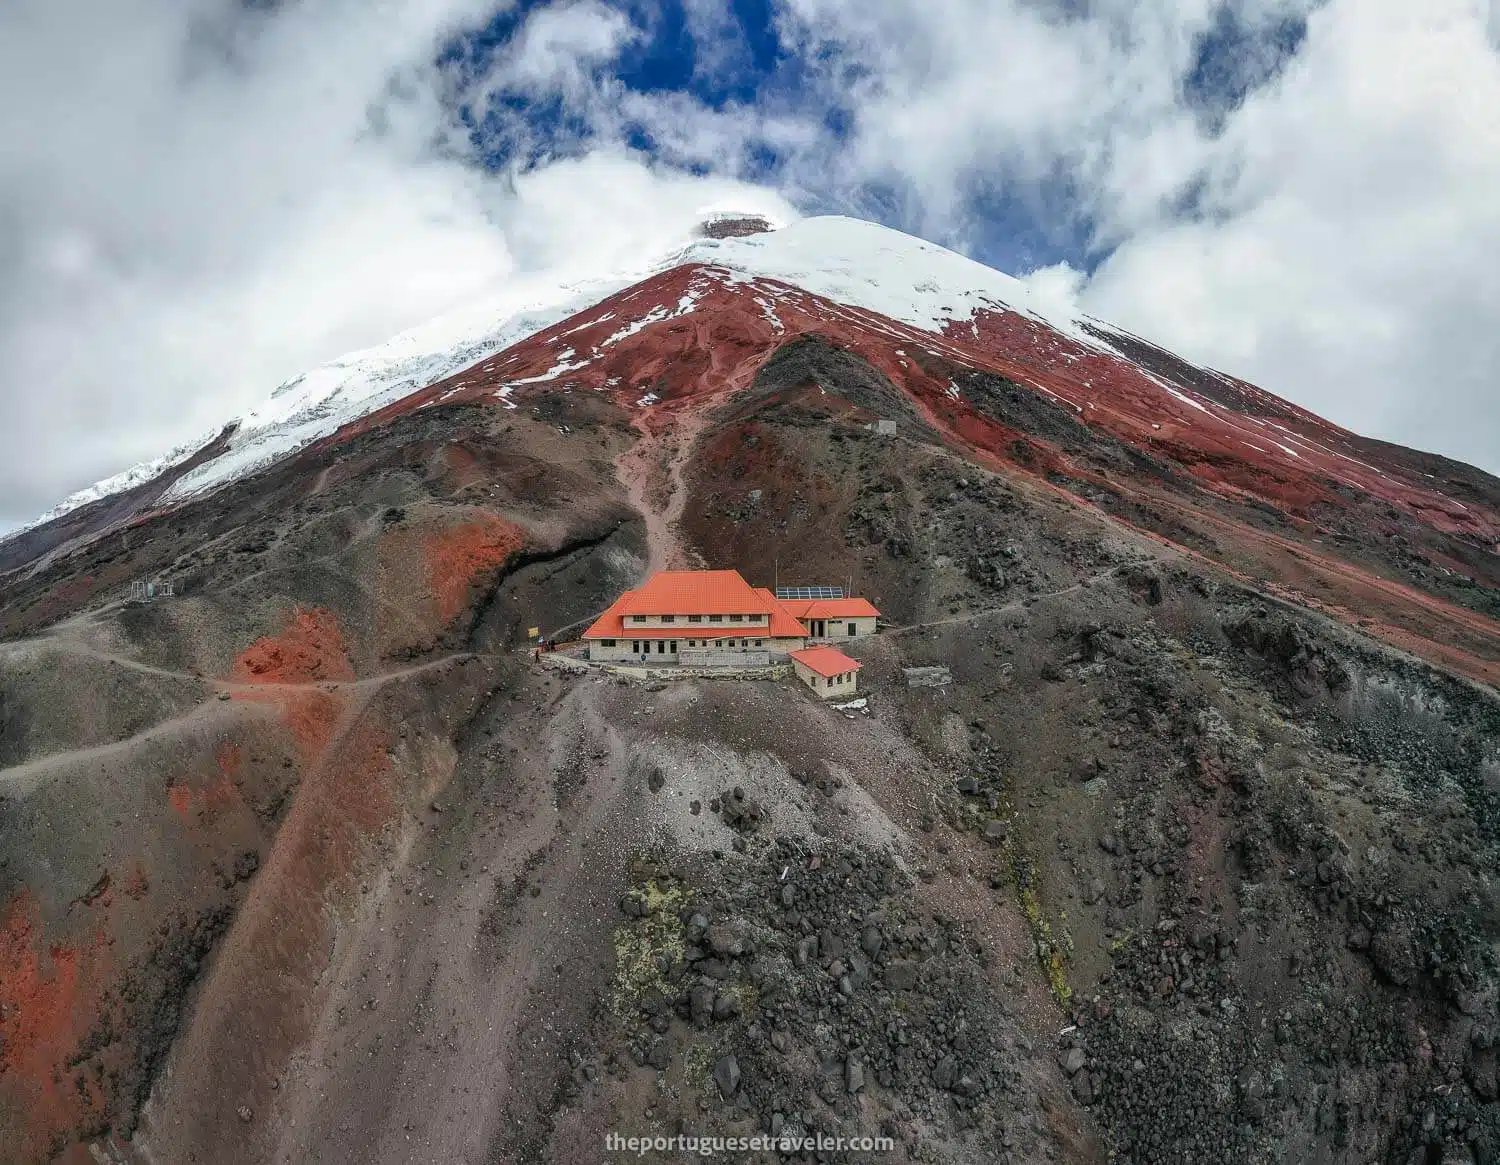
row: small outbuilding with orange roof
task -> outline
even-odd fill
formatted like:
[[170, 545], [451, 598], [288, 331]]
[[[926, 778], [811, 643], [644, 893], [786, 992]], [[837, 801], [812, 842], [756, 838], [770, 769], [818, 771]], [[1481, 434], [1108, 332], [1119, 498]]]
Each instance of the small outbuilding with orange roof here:
[[834, 647], [825, 644], [794, 651], [790, 656], [796, 675], [823, 699], [854, 694], [857, 690], [857, 673], [862, 665]]

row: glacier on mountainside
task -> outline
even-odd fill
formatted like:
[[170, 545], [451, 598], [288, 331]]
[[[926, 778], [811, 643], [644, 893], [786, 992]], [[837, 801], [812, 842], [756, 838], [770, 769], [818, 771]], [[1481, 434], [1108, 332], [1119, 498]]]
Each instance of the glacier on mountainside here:
[[216, 429], [210, 432], [176, 447], [160, 457], [140, 463], [71, 494], [34, 520], [7, 533], [4, 537], [10, 537], [45, 524], [71, 511], [99, 500], [131, 490], [152, 480], [184, 461], [215, 440], [221, 430]]
[[[767, 233], [724, 239], [699, 238], [637, 269], [582, 282], [490, 297], [405, 332], [380, 345], [347, 354], [279, 386], [265, 403], [240, 417], [226, 452], [183, 475], [163, 494], [163, 501], [181, 500], [254, 472], [366, 415], [483, 360], [657, 272], [688, 264], [714, 265], [741, 277], [775, 279], [831, 300], [937, 333], [947, 324], [972, 319], [979, 310], [1011, 310], [1025, 314], [1092, 348], [1114, 351], [1079, 325], [1081, 319], [1044, 314], [1026, 283], [946, 249], [883, 226], [846, 217], [828, 216], [800, 219]], [[77, 492], [25, 529], [149, 480], [202, 448], [209, 436]], [[619, 337], [692, 306], [681, 304], [643, 320], [622, 319]]]
[[670, 264], [697, 263], [718, 265], [747, 276], [778, 280], [833, 301], [879, 314], [924, 330], [940, 333], [948, 323], [969, 321], [981, 310], [1009, 310], [1031, 317], [1087, 347], [1114, 353], [1113, 349], [1080, 325], [1086, 317], [1046, 313], [1028, 283], [940, 246], [870, 222], [842, 216], [822, 216], [799, 220], [774, 232], [736, 238], [697, 241], [682, 250]]

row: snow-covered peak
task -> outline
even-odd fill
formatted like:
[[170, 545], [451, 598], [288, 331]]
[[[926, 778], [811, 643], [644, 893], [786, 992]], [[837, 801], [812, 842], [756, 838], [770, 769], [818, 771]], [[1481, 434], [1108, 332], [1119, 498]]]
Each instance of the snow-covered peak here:
[[[204, 492], [266, 466], [411, 393], [472, 366], [657, 272], [686, 264], [713, 265], [742, 277], [776, 279], [825, 298], [939, 333], [948, 323], [971, 320], [977, 311], [1011, 309], [1034, 317], [1086, 344], [1099, 345], [1072, 317], [1044, 314], [1027, 284], [944, 248], [885, 227], [846, 217], [830, 216], [798, 220], [764, 233], [725, 238], [700, 238], [631, 268], [582, 282], [553, 285], [536, 281], [509, 289], [403, 333], [378, 346], [350, 353], [279, 386], [265, 403], [239, 417], [227, 451], [184, 474], [162, 496], [169, 501]], [[202, 446], [202, 440], [72, 495], [38, 522], [151, 479]]]
[[264, 404], [241, 416], [227, 452], [182, 476], [163, 496], [170, 501], [209, 490], [271, 463], [391, 403], [485, 359], [632, 284], [644, 271], [599, 280], [553, 286], [538, 285], [489, 298], [402, 333], [384, 344], [344, 355], [279, 386]]
[[968, 322], [978, 311], [1008, 309], [1034, 318], [1088, 346], [1101, 347], [1100, 341], [1079, 327], [1079, 318], [1044, 306], [1044, 297], [1036, 295], [1027, 283], [942, 247], [880, 225], [843, 216], [805, 218], [770, 233], [737, 238], [699, 240], [683, 250], [674, 261], [719, 265], [749, 276], [777, 279], [831, 300], [880, 314], [922, 329], [940, 332], [948, 322]]

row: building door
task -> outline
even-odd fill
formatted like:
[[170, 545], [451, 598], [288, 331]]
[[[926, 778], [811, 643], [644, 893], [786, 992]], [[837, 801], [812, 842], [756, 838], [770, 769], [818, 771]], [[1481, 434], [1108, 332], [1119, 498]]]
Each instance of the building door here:
[[674, 655], [678, 654], [678, 646], [677, 641], [671, 641], [670, 646], [670, 653]]

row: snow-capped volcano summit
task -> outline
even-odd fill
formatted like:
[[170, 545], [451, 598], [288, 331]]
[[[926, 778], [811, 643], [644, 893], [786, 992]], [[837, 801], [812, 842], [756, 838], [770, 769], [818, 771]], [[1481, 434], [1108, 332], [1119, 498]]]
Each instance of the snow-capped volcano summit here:
[[[212, 437], [77, 494], [40, 524], [0, 545], [0, 569], [12, 569], [239, 481], [311, 449], [333, 447], [417, 411], [467, 404], [533, 411], [552, 394], [590, 392], [629, 418], [643, 441], [621, 473], [642, 509], [648, 461], [663, 438], [688, 449], [710, 416], [751, 385], [778, 353], [804, 336], [835, 345], [884, 382], [889, 407], [919, 419], [918, 431], [996, 469], [1037, 477], [1080, 498], [1141, 516], [1179, 505], [1232, 512], [1236, 529], [1270, 519], [1320, 546], [1380, 522], [1437, 536], [1436, 563], [1464, 578], [1482, 571], [1500, 540], [1500, 489], [1476, 470], [1360, 437], [1232, 376], [1192, 365], [1142, 339], [1080, 314], [1064, 299], [938, 246], [878, 225], [843, 217], [808, 218], [781, 225], [726, 211], [699, 233], [626, 270], [576, 282], [511, 289], [298, 376]], [[1153, 515], [1152, 528], [1170, 532], [1174, 523]]]
[[[225, 423], [234, 428], [226, 449], [175, 480], [163, 493], [164, 500], [182, 499], [252, 472], [359, 418], [476, 363], [615, 294], [646, 276], [681, 266], [710, 265], [744, 276], [778, 280], [834, 301], [932, 331], [973, 318], [975, 311], [1020, 311], [1082, 343], [1098, 345], [1072, 318], [1041, 314], [1026, 283], [940, 247], [875, 224], [844, 217], [814, 217], [779, 226], [763, 218], [725, 210], [709, 217], [709, 223], [757, 221], [757, 233], [697, 238], [634, 268], [590, 280], [500, 293], [409, 330], [377, 346], [349, 353], [279, 385], [263, 405]], [[163, 475], [214, 441], [217, 430], [150, 463], [139, 465], [78, 492], [38, 519], [36, 525]]]

